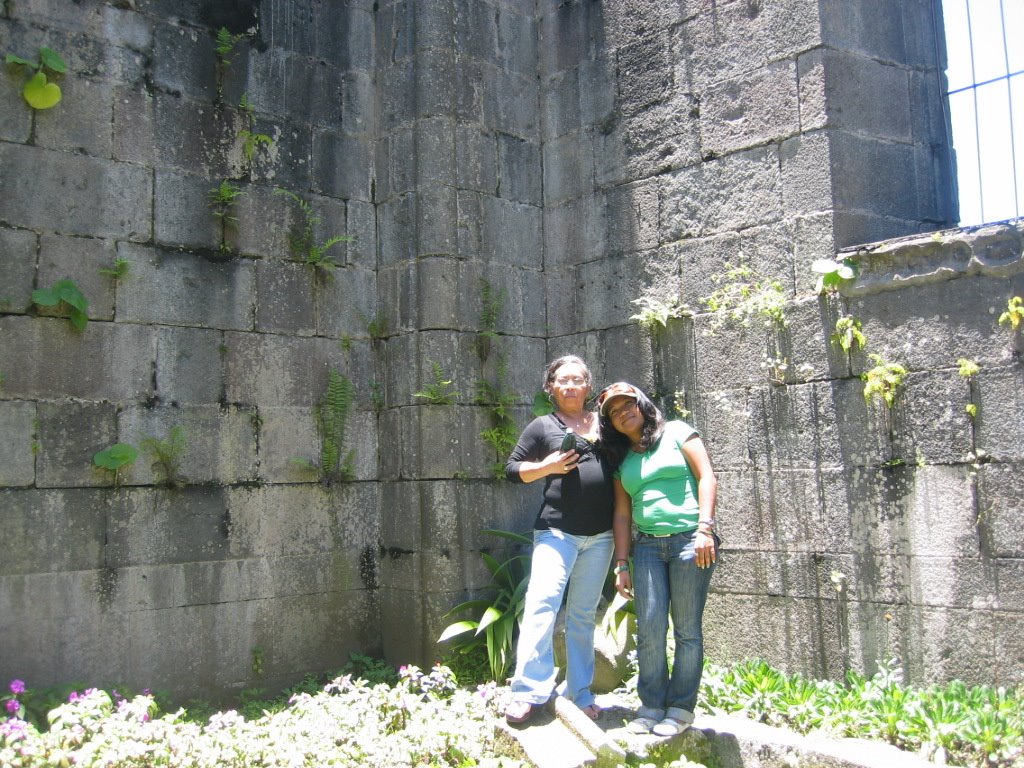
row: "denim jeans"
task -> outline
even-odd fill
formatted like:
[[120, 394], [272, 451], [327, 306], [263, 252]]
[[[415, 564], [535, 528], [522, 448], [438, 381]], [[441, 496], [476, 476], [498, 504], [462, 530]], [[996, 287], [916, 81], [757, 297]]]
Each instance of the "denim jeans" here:
[[[634, 548], [634, 571], [633, 580], [637, 621], [637, 637], [639, 672], [638, 691], [642, 706], [637, 714], [659, 720], [667, 716], [689, 723], [693, 721], [703, 665], [702, 616], [714, 567], [697, 568], [694, 546], [696, 531], [663, 537], [638, 536]], [[668, 669], [666, 644], [669, 615], [672, 619], [675, 647], [671, 676]]]
[[552, 530], [535, 530], [531, 572], [517, 647], [517, 665], [511, 688], [514, 699], [540, 704], [550, 699], [556, 676], [553, 648], [553, 637], [556, 619], [564, 596], [566, 600], [566, 648], [567, 664], [564, 695], [582, 708], [595, 702], [590, 688], [594, 671], [594, 631], [597, 607], [609, 568], [614, 546], [612, 531], [590, 536], [578, 536]]

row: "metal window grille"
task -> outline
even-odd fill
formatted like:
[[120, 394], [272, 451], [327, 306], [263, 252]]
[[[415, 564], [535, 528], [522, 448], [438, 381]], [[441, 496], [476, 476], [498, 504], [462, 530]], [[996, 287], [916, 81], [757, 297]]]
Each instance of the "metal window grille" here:
[[957, 169], [961, 227], [1020, 217], [1024, 202], [1024, 44], [1024, 0], [942, 0], [947, 52], [948, 99]]

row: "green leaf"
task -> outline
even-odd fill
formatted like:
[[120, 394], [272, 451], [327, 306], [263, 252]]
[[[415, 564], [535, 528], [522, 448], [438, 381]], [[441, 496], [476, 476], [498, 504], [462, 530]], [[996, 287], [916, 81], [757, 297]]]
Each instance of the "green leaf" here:
[[5, 63], [28, 66], [34, 68], [37, 66], [35, 62], [25, 59], [14, 54], [7, 54], [5, 57]]
[[96, 453], [93, 458], [94, 463], [98, 466], [113, 470], [134, 462], [138, 456], [138, 450], [130, 444], [118, 443]]
[[466, 632], [477, 629], [478, 623], [474, 621], [467, 620], [454, 623], [450, 625], [443, 631], [442, 635], [438, 638], [437, 642], [443, 642], [453, 637]]
[[41, 47], [39, 51], [42, 64], [55, 72], [61, 73], [65, 73], [67, 68], [65, 63], [61, 56], [53, 50], [47, 47]]
[[31, 297], [33, 303], [42, 306], [54, 306], [60, 303], [61, 299], [56, 295], [52, 289], [37, 289], [32, 292]]
[[480, 620], [479, 625], [476, 631], [478, 634], [489, 626], [496, 623], [498, 621], [503, 617], [503, 613], [492, 606], [486, 609]]
[[520, 533], [495, 529], [483, 529], [483, 533], [500, 537], [519, 543], [527, 545], [532, 545], [533, 541], [532, 537]]
[[46, 74], [40, 71], [33, 75], [23, 88], [23, 96], [29, 105], [38, 110], [43, 110], [51, 108], [61, 101], [62, 96], [60, 88], [56, 84], [47, 82]]

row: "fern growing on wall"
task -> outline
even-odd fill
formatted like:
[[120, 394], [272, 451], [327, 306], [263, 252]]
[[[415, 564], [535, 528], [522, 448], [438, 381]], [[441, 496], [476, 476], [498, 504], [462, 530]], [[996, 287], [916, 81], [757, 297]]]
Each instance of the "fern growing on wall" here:
[[347, 481], [354, 478], [354, 450], [349, 450], [346, 454], [344, 439], [346, 423], [352, 402], [353, 390], [351, 380], [333, 369], [329, 374], [327, 391], [320, 404], [318, 416], [321, 439], [321, 456], [320, 469], [323, 479]]

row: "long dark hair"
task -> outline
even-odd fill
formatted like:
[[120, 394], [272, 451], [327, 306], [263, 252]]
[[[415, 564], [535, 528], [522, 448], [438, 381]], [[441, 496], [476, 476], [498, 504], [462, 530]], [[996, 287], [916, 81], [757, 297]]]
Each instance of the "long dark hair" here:
[[[637, 447], [640, 451], [646, 451], [659, 440], [664, 430], [665, 419], [662, 413], [642, 390], [635, 388], [639, 394], [637, 398], [637, 405], [643, 418], [643, 424], [640, 440]], [[616, 464], [621, 463], [632, 447], [631, 439], [616, 429], [607, 415], [600, 415], [600, 442], [603, 448], [615, 460]]]

